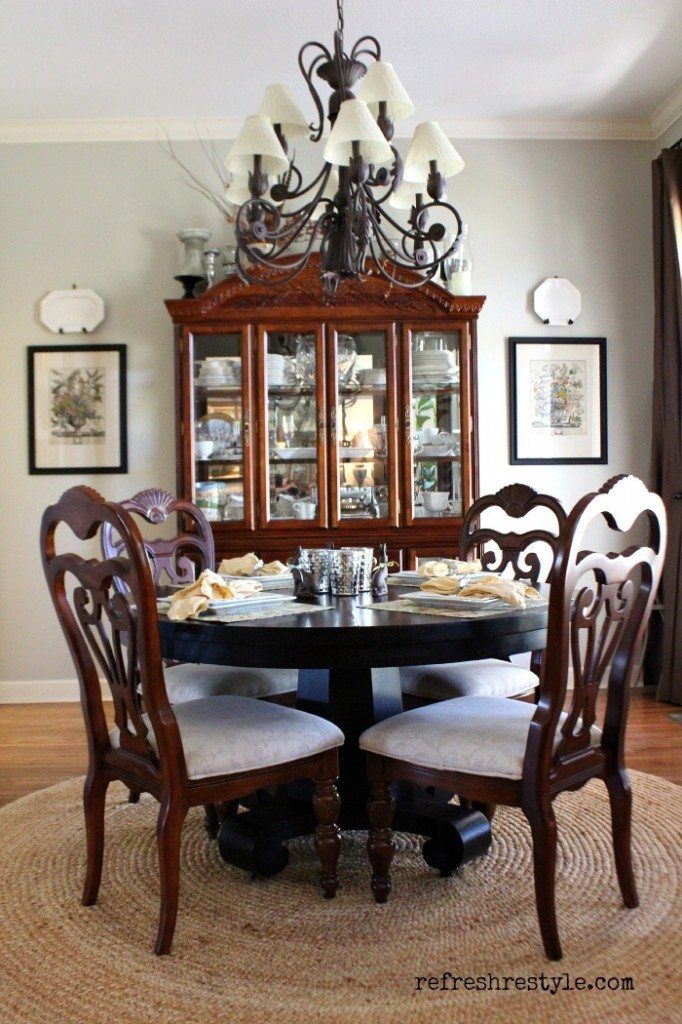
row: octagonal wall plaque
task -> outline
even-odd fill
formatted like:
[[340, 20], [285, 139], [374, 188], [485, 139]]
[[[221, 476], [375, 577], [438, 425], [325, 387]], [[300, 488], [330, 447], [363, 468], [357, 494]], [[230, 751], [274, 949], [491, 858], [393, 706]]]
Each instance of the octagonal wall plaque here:
[[102, 322], [105, 316], [104, 300], [91, 289], [73, 289], [51, 291], [42, 299], [40, 306], [40, 320], [47, 328], [55, 333], [90, 333]]
[[573, 324], [582, 311], [581, 292], [567, 279], [556, 277], [552, 277], [544, 280], [534, 292], [534, 310], [544, 324], [555, 326], [567, 326]]

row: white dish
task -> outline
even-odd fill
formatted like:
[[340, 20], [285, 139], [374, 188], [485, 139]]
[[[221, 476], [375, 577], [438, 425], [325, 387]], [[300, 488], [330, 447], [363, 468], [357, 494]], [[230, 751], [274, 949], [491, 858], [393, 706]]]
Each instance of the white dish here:
[[317, 450], [313, 447], [301, 447], [299, 448], [273, 449], [271, 453], [271, 459], [279, 461], [295, 461], [298, 459], [311, 459], [315, 457]]
[[55, 333], [72, 333], [91, 332], [102, 322], [105, 316], [104, 300], [91, 289], [74, 289], [51, 291], [40, 303], [40, 318], [42, 323]]
[[292, 602], [297, 599], [292, 595], [273, 594], [260, 592], [260, 593], [244, 598], [237, 598], [209, 601], [208, 612], [232, 612], [243, 611], [251, 607], [272, 605]]
[[247, 579], [256, 579], [263, 585], [263, 591], [268, 591], [280, 589], [288, 589], [293, 583], [293, 578], [290, 572], [276, 576], [265, 576], [259, 575], [252, 577], [247, 577], [224, 574], [220, 574], [222, 578], [228, 582], [233, 581]]
[[414, 450], [414, 455], [421, 457], [432, 457], [455, 456], [451, 445], [424, 445]]
[[494, 605], [502, 604], [499, 598], [489, 597], [484, 598], [462, 597], [455, 595], [442, 595], [425, 591], [421, 591], [409, 598], [414, 602], [447, 607], [470, 608], [484, 608]]

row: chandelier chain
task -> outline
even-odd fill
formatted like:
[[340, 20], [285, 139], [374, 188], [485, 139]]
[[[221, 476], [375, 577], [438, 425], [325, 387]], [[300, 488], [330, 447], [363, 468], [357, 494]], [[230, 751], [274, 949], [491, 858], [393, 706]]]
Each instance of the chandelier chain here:
[[343, 0], [337, 0], [337, 28], [342, 38], [343, 37], [344, 29], [344, 21], [343, 4]]

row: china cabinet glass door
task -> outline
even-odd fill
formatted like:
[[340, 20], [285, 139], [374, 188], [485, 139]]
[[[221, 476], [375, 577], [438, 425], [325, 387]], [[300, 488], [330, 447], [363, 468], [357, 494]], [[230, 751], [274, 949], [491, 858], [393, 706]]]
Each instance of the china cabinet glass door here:
[[397, 475], [395, 386], [396, 382], [396, 338], [393, 324], [367, 330], [335, 325], [329, 329], [330, 463], [332, 525], [351, 525], [358, 519], [374, 519], [397, 525], [398, 508]]
[[406, 329], [404, 383], [406, 396], [403, 419], [403, 434], [405, 458], [405, 479], [407, 483], [407, 514], [405, 518], [408, 523], [424, 519], [448, 519], [462, 516], [463, 502], [462, 455], [462, 428], [463, 418], [461, 382], [461, 330], [430, 329]]
[[264, 526], [270, 523], [300, 531], [303, 521], [317, 525], [326, 525], [327, 507], [324, 356], [322, 326], [286, 331], [272, 327], [259, 329], [258, 363], [260, 492], [259, 497], [259, 525]]
[[191, 383], [189, 396], [191, 442], [189, 452], [193, 499], [211, 522], [231, 522], [242, 525], [251, 525], [251, 491], [250, 478], [251, 428], [249, 409], [249, 364], [248, 333], [238, 330], [212, 333], [194, 333], [190, 338]]

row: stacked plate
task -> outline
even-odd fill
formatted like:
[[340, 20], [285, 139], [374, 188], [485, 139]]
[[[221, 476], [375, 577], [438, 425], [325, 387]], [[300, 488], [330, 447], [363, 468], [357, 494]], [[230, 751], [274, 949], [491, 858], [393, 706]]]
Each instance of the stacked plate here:
[[237, 357], [212, 357], [196, 363], [198, 371], [195, 383], [207, 387], [215, 387], [237, 385], [241, 384], [241, 359]]
[[422, 383], [457, 382], [459, 378], [459, 371], [455, 353], [451, 351], [428, 351], [413, 353], [413, 379], [415, 383]]
[[386, 368], [369, 368], [367, 369], [362, 369], [359, 373], [362, 383], [366, 386], [382, 386], [386, 384]]
[[292, 383], [292, 360], [284, 355], [278, 354], [268, 353], [266, 366], [268, 385], [271, 387], [280, 387]]

